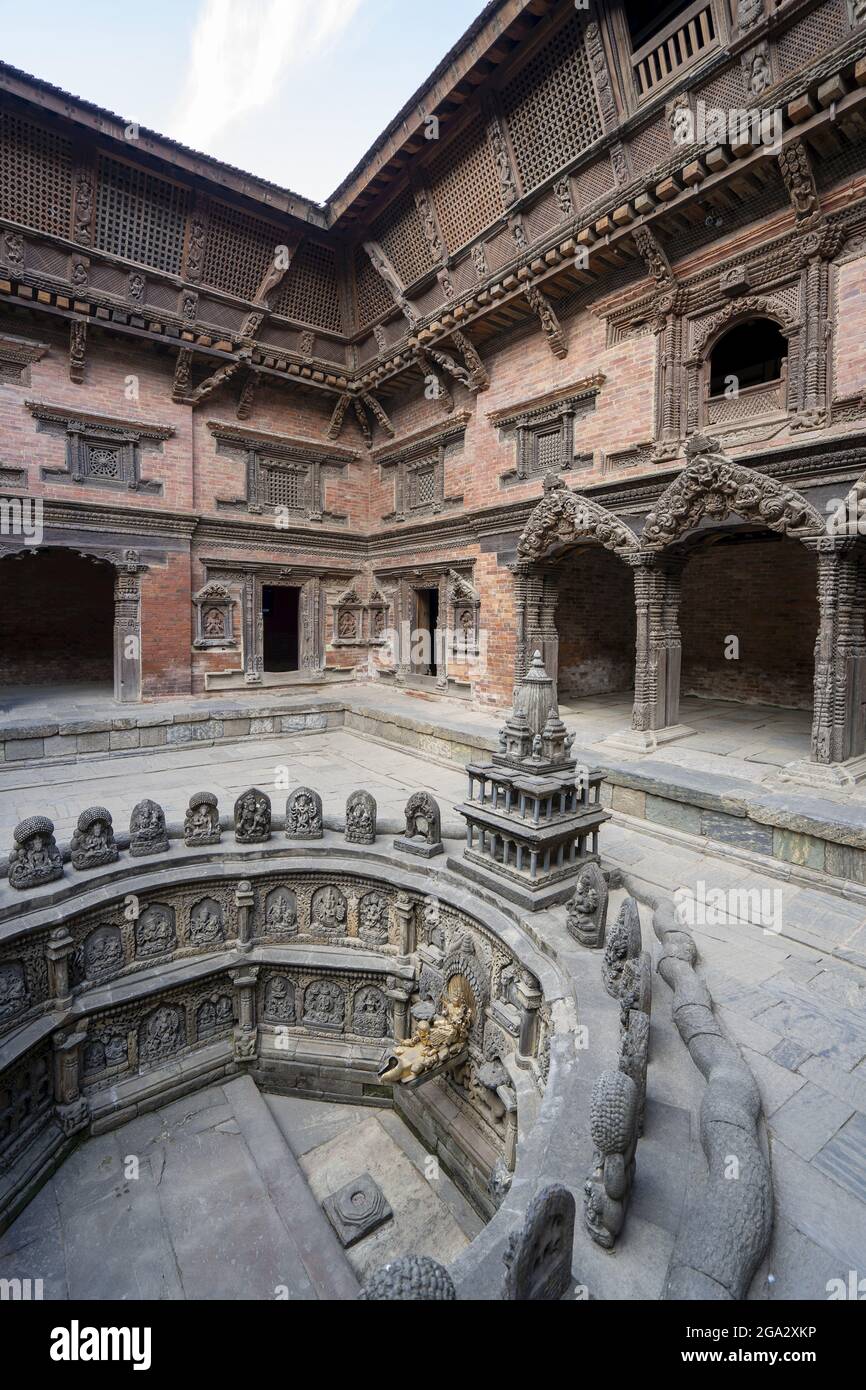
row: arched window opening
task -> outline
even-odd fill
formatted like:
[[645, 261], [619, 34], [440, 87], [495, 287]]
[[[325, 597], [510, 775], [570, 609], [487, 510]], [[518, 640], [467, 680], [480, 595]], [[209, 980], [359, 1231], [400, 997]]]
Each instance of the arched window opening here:
[[709, 368], [709, 394], [711, 398], [725, 395], [734, 381], [738, 392], [778, 381], [782, 376], [788, 352], [787, 340], [776, 323], [766, 318], [757, 318], [734, 326], [720, 338], [711, 354]]

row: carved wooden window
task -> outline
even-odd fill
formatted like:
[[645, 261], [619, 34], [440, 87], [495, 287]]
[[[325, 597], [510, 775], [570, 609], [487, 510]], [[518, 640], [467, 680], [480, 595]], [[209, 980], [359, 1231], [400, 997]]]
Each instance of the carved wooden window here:
[[104, 156], [100, 158], [96, 208], [96, 229], [95, 244], [97, 249], [173, 274], [180, 272], [189, 194], [185, 188], [156, 177], [148, 172]]
[[53, 131], [33, 124], [8, 110], [0, 113], [0, 216], [38, 230], [68, 237], [71, 219], [72, 185], [72, 166], [70, 142]]
[[314, 242], [306, 242], [297, 250], [273, 307], [275, 313], [295, 320], [338, 333], [344, 331], [335, 255], [331, 248]]
[[112, 417], [73, 415], [64, 408], [27, 400], [26, 406], [35, 420], [37, 432], [58, 436], [65, 441], [65, 462], [63, 467], [44, 465], [41, 469], [41, 480], [53, 483], [72, 483], [133, 490], [161, 496], [163, 483], [142, 477], [141, 467], [142, 450], [162, 454], [164, 441], [174, 434], [173, 428], [144, 422], [116, 420]]
[[787, 372], [788, 342], [778, 325], [768, 318], [754, 318], [736, 324], [718, 339], [703, 365], [704, 381], [703, 423], [714, 425], [734, 424], [763, 415], [785, 412], [787, 405]]
[[532, 447], [533, 458], [531, 471], [543, 473], [560, 470], [564, 465], [564, 459], [567, 455], [564, 445], [562, 427], [552, 431], [539, 431], [534, 435]]
[[247, 300], [253, 298], [275, 256], [276, 246], [286, 244], [286, 238], [274, 225], [241, 210], [214, 201], [209, 204], [207, 236], [203, 275], [204, 282]]
[[79, 433], [72, 430], [68, 439], [68, 469], [73, 482], [123, 486], [134, 490], [138, 488], [140, 482], [137, 449], [134, 441]]
[[436, 459], [432, 459], [411, 465], [409, 473], [410, 479], [410, 506], [414, 509], [432, 506], [436, 499]]
[[305, 466], [283, 465], [262, 461], [260, 465], [260, 473], [263, 486], [261, 500], [268, 505], [285, 508], [291, 511], [305, 511], [309, 503], [309, 469]]
[[674, 4], [654, 11], [645, 4], [630, 0], [625, 9], [633, 46], [631, 59], [638, 96], [643, 99], [672, 81], [706, 54], [716, 48], [725, 29], [722, 0], [679, 0]]
[[540, 52], [512, 77], [503, 92], [503, 105], [524, 187], [529, 190], [537, 186], [602, 136], [602, 125], [589, 64], [585, 51], [581, 18], [575, 16], [562, 26]]
[[475, 117], [429, 165], [429, 180], [440, 226], [449, 250], [453, 252], [469, 242], [503, 214], [499, 183], [484, 124], [480, 117]]
[[505, 482], [569, 470], [575, 466], [575, 446], [574, 429], [575, 421], [594, 410], [599, 387], [595, 384], [579, 394], [517, 413], [497, 417], [496, 422], [505, 433], [516, 437], [516, 465], [501, 476]]

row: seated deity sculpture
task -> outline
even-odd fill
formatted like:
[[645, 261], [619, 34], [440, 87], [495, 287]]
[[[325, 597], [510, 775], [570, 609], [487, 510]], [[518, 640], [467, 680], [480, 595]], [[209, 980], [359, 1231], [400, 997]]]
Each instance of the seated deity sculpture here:
[[137, 804], [132, 813], [130, 823], [130, 853], [134, 858], [167, 851], [169, 846], [163, 809], [154, 801], [147, 799]]
[[119, 856], [114, 837], [111, 813], [103, 807], [91, 807], [81, 813], [71, 843], [71, 858], [73, 867], [80, 870], [93, 868], [115, 862]]
[[570, 935], [582, 945], [595, 949], [604, 946], [607, 910], [608, 890], [601, 870], [595, 863], [589, 863], [582, 869], [572, 898], [568, 905], [567, 928]]
[[287, 929], [295, 926], [297, 919], [296, 909], [288, 895], [276, 894], [269, 901], [266, 912], [266, 923], [269, 927]]
[[288, 838], [307, 839], [321, 838], [323, 833], [323, 819], [321, 798], [309, 788], [302, 787], [295, 790], [288, 799], [286, 809], [286, 834]]
[[199, 792], [191, 796], [184, 823], [184, 839], [187, 846], [202, 845], [217, 843], [220, 838], [220, 827], [217, 797], [213, 793]]
[[361, 791], [352, 794], [348, 799], [346, 807], [346, 839], [349, 843], [364, 844], [374, 844], [376, 833], [376, 802], [369, 793]]
[[18, 890], [35, 887], [63, 876], [62, 858], [54, 837], [54, 825], [48, 817], [36, 816], [27, 819], [19, 824], [13, 833], [15, 847], [10, 854], [8, 875], [10, 886]]
[[239, 797], [235, 805], [235, 838], [241, 843], [259, 843], [269, 840], [271, 831], [271, 808], [269, 798], [257, 789], [253, 788]]

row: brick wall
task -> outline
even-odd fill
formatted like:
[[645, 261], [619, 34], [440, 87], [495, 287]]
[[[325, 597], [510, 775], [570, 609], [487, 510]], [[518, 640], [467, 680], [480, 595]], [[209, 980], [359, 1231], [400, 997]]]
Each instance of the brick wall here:
[[191, 652], [192, 632], [190, 560], [188, 553], [169, 554], [164, 565], [153, 565], [141, 578], [142, 669], [142, 692], [145, 697], [152, 697], [185, 694], [191, 691]]
[[[767, 703], [811, 709], [813, 698], [814, 647], [818, 624], [815, 561], [806, 548], [794, 541], [761, 541], [751, 543], [719, 544], [700, 550], [687, 564], [683, 577], [681, 624], [683, 643], [682, 693], [753, 703]], [[725, 644], [729, 635], [739, 638], [739, 660], [725, 659]]]
[[113, 684], [114, 569], [108, 564], [95, 563], [76, 554], [63, 551], [45, 551], [37, 555], [0, 561], [0, 584], [3, 590], [0, 605], [0, 686], [49, 685], [73, 682], [84, 684], [95, 682]]
[[866, 255], [840, 265], [835, 272], [834, 354], [834, 395], [841, 399], [863, 391], [866, 386]]
[[597, 547], [589, 547], [572, 553], [562, 564], [556, 620], [560, 638], [558, 687], [561, 700], [595, 694], [632, 690], [634, 685], [635, 641], [635, 609], [632, 571], [615, 556]]

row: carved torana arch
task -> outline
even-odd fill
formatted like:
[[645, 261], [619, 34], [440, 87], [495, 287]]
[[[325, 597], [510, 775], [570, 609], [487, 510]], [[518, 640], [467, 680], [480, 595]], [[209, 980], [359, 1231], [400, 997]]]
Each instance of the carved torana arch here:
[[665, 491], [647, 517], [641, 540], [643, 550], [658, 551], [696, 527], [704, 516], [720, 521], [733, 514], [758, 523], [773, 531], [797, 538], [826, 535], [826, 522], [815, 508], [793, 489], [749, 468], [732, 463], [722, 452], [717, 440], [699, 436], [691, 441], [687, 454], [689, 461], [686, 468]]
[[592, 541], [614, 552], [636, 552], [639, 548], [638, 538], [626, 523], [598, 503], [568, 489], [563, 481], [549, 474], [545, 479], [545, 495], [531, 515], [518, 541], [518, 562], [535, 563], [570, 545], [582, 541]]
[[766, 318], [776, 322], [785, 336], [789, 337], [799, 325], [778, 299], [759, 296], [748, 296], [734, 299], [702, 324], [694, 342], [693, 357], [701, 359], [729, 329], [738, 323], [754, 318]]

